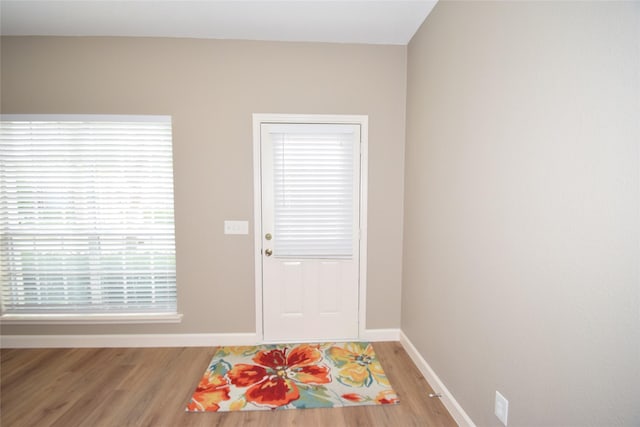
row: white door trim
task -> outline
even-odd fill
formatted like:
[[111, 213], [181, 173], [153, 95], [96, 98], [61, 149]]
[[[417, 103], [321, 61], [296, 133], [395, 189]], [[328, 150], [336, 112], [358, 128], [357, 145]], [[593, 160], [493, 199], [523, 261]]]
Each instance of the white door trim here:
[[253, 118], [253, 161], [254, 183], [254, 230], [255, 304], [256, 336], [260, 342], [264, 342], [263, 319], [262, 276], [262, 255], [261, 251], [263, 230], [262, 232], [261, 161], [260, 140], [261, 132], [260, 127], [261, 123], [286, 123], [359, 124], [361, 128], [361, 142], [360, 153], [361, 157], [360, 178], [360, 234], [359, 247], [360, 251], [359, 270], [359, 298], [358, 329], [360, 338], [365, 337], [366, 323], [367, 246], [368, 156], [368, 116], [364, 115], [266, 114], [254, 113]]

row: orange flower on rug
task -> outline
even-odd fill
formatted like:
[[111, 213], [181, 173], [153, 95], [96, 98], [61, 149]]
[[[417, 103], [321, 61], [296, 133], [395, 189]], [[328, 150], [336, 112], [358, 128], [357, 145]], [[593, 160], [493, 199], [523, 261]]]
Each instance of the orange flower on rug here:
[[186, 408], [189, 412], [285, 409], [351, 406], [360, 405], [394, 404], [400, 401], [391, 387], [370, 343], [366, 342], [265, 345], [246, 347], [219, 347]]

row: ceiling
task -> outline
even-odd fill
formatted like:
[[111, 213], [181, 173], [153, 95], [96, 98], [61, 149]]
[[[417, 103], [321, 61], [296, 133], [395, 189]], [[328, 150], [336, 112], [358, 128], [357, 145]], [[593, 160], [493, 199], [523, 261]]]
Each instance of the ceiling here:
[[0, 34], [6, 35], [179, 37], [227, 39], [383, 44], [407, 44], [438, 0], [294, 0], [282, 1], [260, 0], [79, 0], [0, 0]]

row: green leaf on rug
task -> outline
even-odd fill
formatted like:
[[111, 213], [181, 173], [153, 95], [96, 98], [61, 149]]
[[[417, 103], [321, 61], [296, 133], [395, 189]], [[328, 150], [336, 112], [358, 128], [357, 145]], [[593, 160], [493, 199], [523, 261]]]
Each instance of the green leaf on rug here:
[[231, 364], [222, 359], [220, 360], [215, 362], [210, 365], [208, 369], [211, 373], [223, 376], [231, 369]]
[[329, 394], [324, 386], [314, 386], [298, 385], [300, 398], [290, 403], [295, 407], [299, 409], [323, 407], [333, 407], [334, 405]]

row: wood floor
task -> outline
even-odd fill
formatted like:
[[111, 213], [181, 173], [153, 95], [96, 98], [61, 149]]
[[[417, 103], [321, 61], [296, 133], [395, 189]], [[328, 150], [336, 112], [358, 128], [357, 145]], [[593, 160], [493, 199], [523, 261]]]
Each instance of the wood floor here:
[[26, 426], [168, 426], [332, 426], [452, 426], [456, 425], [438, 398], [429, 398], [430, 387], [398, 342], [374, 343], [374, 348], [393, 387], [399, 396], [401, 404], [395, 405], [351, 407], [347, 408], [268, 411], [249, 411], [229, 413], [185, 413], [184, 408], [214, 352], [214, 348], [191, 347], [187, 348], [25, 349], [1, 349], [0, 422], [1, 427]]

